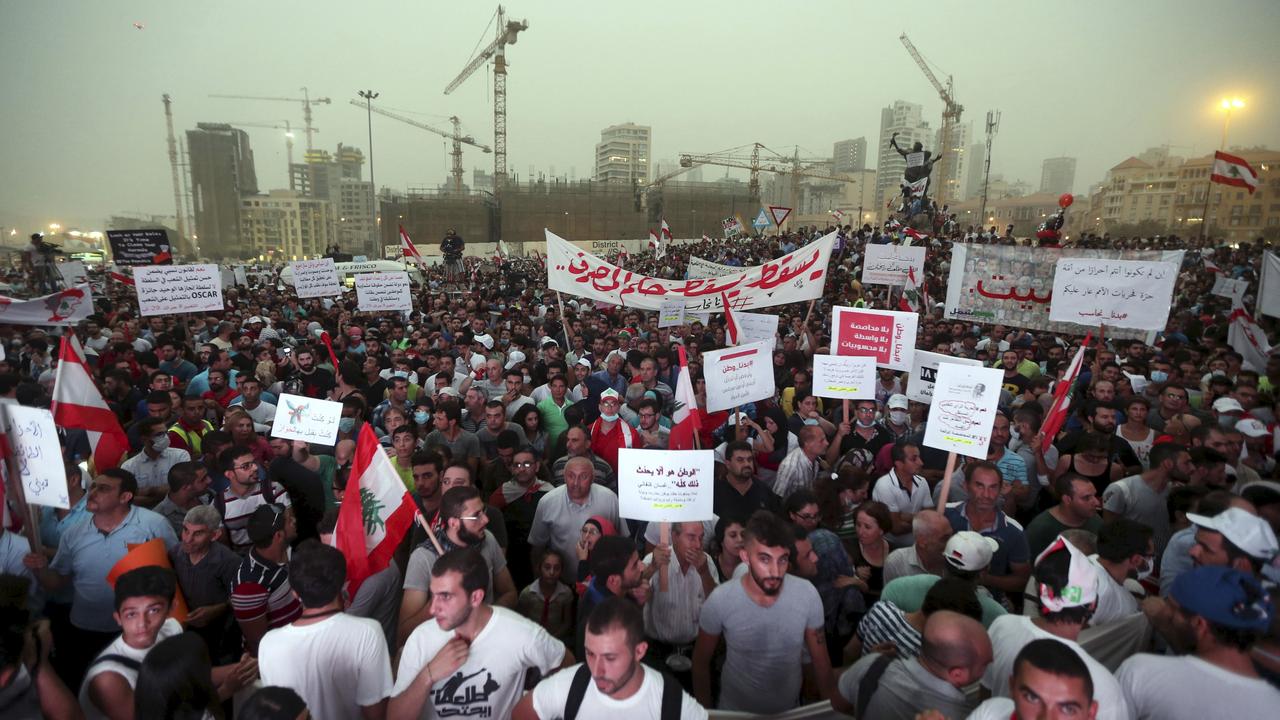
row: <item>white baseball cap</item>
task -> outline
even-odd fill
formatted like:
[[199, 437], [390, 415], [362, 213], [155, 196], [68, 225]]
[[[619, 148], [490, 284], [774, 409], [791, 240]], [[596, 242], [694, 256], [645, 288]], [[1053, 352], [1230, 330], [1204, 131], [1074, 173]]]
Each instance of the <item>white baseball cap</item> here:
[[1214, 401], [1212, 408], [1216, 412], [1220, 413], [1239, 412], [1243, 413], [1244, 409], [1236, 399], [1228, 397], [1221, 397]]
[[493, 338], [487, 334], [483, 334], [479, 335], [475, 335], [472, 342], [481, 344], [483, 346], [488, 350], [492, 350], [494, 345]]
[[1267, 429], [1264, 423], [1256, 419], [1250, 418], [1245, 418], [1236, 423], [1235, 428], [1238, 431], [1250, 437], [1256, 438], [1269, 436], [1271, 434]]
[[902, 394], [892, 394], [887, 401], [887, 407], [890, 409], [909, 409], [909, 402], [907, 397]]
[[513, 350], [508, 356], [507, 362], [505, 365], [505, 370], [510, 370], [518, 364], [526, 361], [526, 354], [518, 350]]
[[987, 567], [999, 546], [995, 539], [972, 531], [961, 531], [953, 534], [945, 546], [944, 557], [948, 563], [960, 570], [969, 571], [979, 571]]
[[1232, 507], [1212, 517], [1190, 513], [1186, 516], [1194, 525], [1220, 533], [1233, 544], [1251, 556], [1266, 561], [1272, 559], [1280, 550], [1276, 537], [1268, 523], [1261, 518], [1239, 507]]

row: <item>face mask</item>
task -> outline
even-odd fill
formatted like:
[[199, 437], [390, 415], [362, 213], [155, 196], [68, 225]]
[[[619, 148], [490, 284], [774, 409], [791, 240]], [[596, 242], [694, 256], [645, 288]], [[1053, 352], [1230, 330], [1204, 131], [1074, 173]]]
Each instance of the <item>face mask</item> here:
[[427, 412], [424, 411], [414, 412], [414, 420], [416, 425], [422, 425], [426, 424], [430, 416]]
[[162, 452], [170, 447], [170, 439], [167, 433], [156, 437], [152, 441], [152, 446], [157, 451]]
[[1153, 562], [1149, 559], [1144, 559], [1144, 566], [1136, 571], [1136, 579], [1140, 582], [1148, 578], [1153, 573]]
[[1165, 383], [1168, 379], [1168, 374], [1166, 371], [1158, 370], [1153, 370], [1150, 374], [1150, 378], [1153, 383]]
[[906, 425], [909, 421], [910, 417], [908, 412], [904, 411], [891, 411], [889, 414], [890, 421], [896, 425]]
[[524, 374], [523, 377], [523, 382], [527, 384], [531, 383], [531, 378], [528, 374]]
[[803, 419], [803, 423], [806, 425], [815, 426], [819, 424], [818, 420], [814, 418]]
[[339, 431], [343, 433], [349, 433], [354, 430], [355, 422], [355, 418], [344, 417], [339, 419]]
[[860, 419], [856, 421], [856, 426], [864, 428], [869, 428], [874, 426], [874, 421], [864, 421]]
[[619, 418], [619, 414], [613, 414], [611, 415], [602, 413], [600, 418], [607, 422], [616, 422]]

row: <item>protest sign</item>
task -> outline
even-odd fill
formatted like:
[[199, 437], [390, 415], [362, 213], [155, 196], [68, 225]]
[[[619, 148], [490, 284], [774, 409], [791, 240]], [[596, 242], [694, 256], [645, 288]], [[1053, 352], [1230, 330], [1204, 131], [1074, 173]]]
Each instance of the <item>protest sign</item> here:
[[74, 260], [57, 263], [56, 267], [62, 278], [65, 287], [72, 287], [77, 285], [86, 284], [89, 282], [86, 268], [83, 262]]
[[693, 522], [709, 520], [713, 517], [714, 450], [688, 450], [680, 451], [621, 448], [618, 452], [618, 493], [619, 513], [621, 517], [654, 522]]
[[861, 278], [862, 284], [895, 285], [906, 285], [908, 274], [913, 269], [917, 279], [925, 278], [924, 268], [926, 248], [922, 246], [908, 246], [868, 244]]
[[140, 266], [173, 264], [172, 251], [165, 229], [140, 229], [138, 230], [108, 230], [107, 234], [113, 261], [119, 266]]
[[740, 345], [756, 342], [768, 342], [771, 347], [775, 343], [778, 330], [779, 316], [775, 314], [742, 312], [733, 311], [733, 318], [738, 327]]
[[3, 405], [8, 427], [8, 437], [12, 452], [16, 460], [18, 480], [22, 487], [27, 503], [50, 506], [63, 509], [69, 509], [69, 500], [65, 470], [56, 426], [51, 411], [14, 404]]
[[911, 152], [906, 155], [905, 159], [907, 168], [923, 167], [925, 159], [925, 152]]
[[932, 403], [937, 370], [941, 363], [950, 363], [969, 366], [982, 367], [982, 362], [977, 360], [940, 354], [916, 349], [914, 359], [905, 394], [909, 400], [928, 404]]
[[742, 272], [745, 268], [736, 266], [722, 265], [694, 256], [690, 256], [686, 276], [689, 279], [720, 277]]
[[289, 263], [293, 273], [293, 284], [298, 298], [330, 297], [342, 294], [334, 261], [331, 257], [312, 260], [296, 261]]
[[944, 362], [938, 368], [934, 385], [932, 402], [925, 431], [924, 444], [929, 447], [981, 459], [986, 458], [995, 415], [1002, 385], [1003, 371], [997, 368], [974, 367]]
[[0, 296], [0, 324], [33, 325], [73, 325], [85, 320], [94, 313], [91, 287], [85, 283], [56, 293], [35, 298], [12, 298]]
[[1257, 315], [1269, 315], [1273, 317], [1280, 317], [1280, 257], [1269, 251], [1264, 251], [1258, 289], [1258, 296], [1256, 310]]
[[735, 311], [752, 309], [821, 298], [830, 267], [831, 253], [836, 236], [835, 231], [783, 257], [721, 277], [674, 280], [645, 276], [619, 268], [557, 236], [548, 230], [546, 234], [548, 255], [547, 266], [550, 289], [613, 305], [648, 310], [660, 310], [664, 302], [683, 301], [688, 312], [723, 312], [722, 294], [728, 297]]
[[270, 436], [329, 446], [335, 445], [342, 408], [342, 403], [289, 394], [280, 394]]
[[1233, 305], [1241, 305], [1243, 297], [1248, 288], [1248, 281], [1244, 280], [1231, 279], [1220, 273], [1215, 275], [1215, 281], [1211, 291], [1212, 295], [1229, 298], [1233, 301]]
[[359, 311], [405, 311], [413, 309], [409, 278], [407, 272], [400, 272], [375, 272], [356, 275], [355, 284]]
[[742, 222], [737, 217], [729, 217], [722, 220], [722, 227], [726, 238], [731, 238], [744, 233]]
[[1060, 258], [1056, 264], [1053, 287], [1053, 300], [1050, 307], [1050, 320], [1146, 330], [1163, 330], [1166, 325], [1179, 265], [1173, 262], [1084, 258]]
[[235, 284], [242, 287], [248, 287], [248, 278], [246, 270], [244, 266], [236, 266], [233, 270]]
[[776, 391], [772, 365], [772, 343], [761, 342], [710, 352], [703, 353], [704, 376], [706, 381], [707, 412], [715, 412], [773, 396]]
[[221, 282], [221, 287], [224, 289], [235, 286], [235, 276], [233, 270], [230, 268], [220, 268]]
[[658, 327], [661, 328], [681, 326], [685, 323], [685, 308], [682, 302], [663, 303], [659, 311]]
[[813, 378], [812, 382], [813, 394], [820, 397], [844, 399], [875, 399], [876, 365], [873, 357], [863, 356], [814, 355]]
[[218, 312], [224, 309], [220, 271], [216, 264], [192, 264], [188, 265], [156, 265], [134, 267], [134, 278], [141, 316], [199, 312]]
[[877, 365], [896, 370], [909, 370], [912, 365], [919, 317], [916, 313], [836, 306], [833, 311], [833, 344], [836, 355], [866, 355], [875, 358]]

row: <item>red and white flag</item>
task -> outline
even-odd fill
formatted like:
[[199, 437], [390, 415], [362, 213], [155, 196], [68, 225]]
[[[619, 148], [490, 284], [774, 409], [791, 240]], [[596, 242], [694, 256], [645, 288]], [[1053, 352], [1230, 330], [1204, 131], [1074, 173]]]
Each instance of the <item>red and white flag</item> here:
[[659, 259], [663, 256], [662, 247], [662, 242], [657, 232], [650, 230], [649, 235], [648, 248], [653, 251], [655, 259]]
[[694, 438], [701, 430], [701, 412], [698, 408], [696, 396], [688, 367], [686, 352], [684, 346], [678, 346], [680, 368], [674, 395], [675, 409], [672, 416], [673, 422], [669, 438], [669, 450], [685, 450], [696, 449]]
[[661, 219], [661, 240], [665, 243], [671, 242], [673, 238], [670, 228], [665, 219]]
[[1243, 357], [1243, 368], [1262, 373], [1266, 371], [1267, 361], [1272, 349], [1263, 330], [1257, 324], [1247, 311], [1238, 306], [1231, 311], [1227, 338], [1230, 346]]
[[403, 257], [407, 260], [417, 263], [421, 267], [426, 267], [425, 261], [412, 241], [402, 225], [398, 227]]
[[[911, 239], [923, 241], [929, 239], [929, 234], [919, 232], [910, 227], [906, 227], [903, 231], [903, 234]], [[909, 242], [904, 242], [904, 245], [909, 245]]]
[[929, 304], [926, 285], [919, 282], [913, 267], [909, 267], [907, 275], [907, 279], [899, 300], [899, 310], [906, 312], [919, 312], [922, 308], [927, 311]]
[[729, 301], [725, 293], [721, 293], [724, 310], [726, 329], [726, 339], [730, 345], [738, 345], [740, 341], [740, 334], [738, 325], [732, 313]]
[[346, 558], [347, 566], [348, 591], [353, 598], [360, 586], [367, 578], [387, 568], [397, 547], [411, 527], [416, 509], [411, 497], [368, 423], [362, 425], [343, 501], [340, 506], [333, 542]]
[[129, 450], [128, 438], [117, 417], [105, 401], [88, 368], [83, 351], [75, 334], [63, 335], [55, 379], [51, 408], [56, 426], [70, 429], [82, 429], [87, 432], [95, 473], [118, 467]]
[[1217, 151], [1215, 153], [1211, 176], [1211, 182], [1246, 188], [1251, 195], [1256, 190], [1259, 184], [1258, 173], [1247, 161], [1240, 157]]
[[1217, 264], [1205, 257], [1203, 259], [1203, 263], [1204, 267], [1208, 272], [1221, 274], [1223, 272]]
[[1045, 418], [1041, 431], [1044, 437], [1042, 450], [1047, 452], [1069, 414], [1075, 385], [1082, 368], [1085, 352], [1091, 341], [1091, 331], [1086, 336], [1081, 346], [1071, 361], [1062, 378], [1054, 389], [1054, 400]]

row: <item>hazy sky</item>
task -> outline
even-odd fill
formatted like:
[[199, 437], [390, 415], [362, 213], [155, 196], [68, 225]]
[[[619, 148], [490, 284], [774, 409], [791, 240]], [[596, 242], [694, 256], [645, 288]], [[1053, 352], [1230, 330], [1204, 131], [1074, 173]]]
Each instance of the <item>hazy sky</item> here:
[[[1245, 97], [1249, 107], [1233, 115], [1230, 144], [1280, 146], [1280, 4], [1274, 0], [1115, 2], [823, 2], [514, 0], [508, 15], [529, 20], [530, 28], [508, 52], [509, 165], [523, 177], [529, 168], [588, 177], [601, 128], [628, 120], [653, 126], [655, 159], [674, 158], [678, 152], [711, 152], [756, 141], [781, 149], [797, 144], [811, 155], [829, 155], [833, 141], [866, 135], [873, 165], [881, 108], [899, 99], [922, 103], [933, 128], [940, 123], [941, 103], [897, 38], [905, 30], [929, 62], [955, 78], [956, 95], [979, 137], [987, 109], [1004, 112], [991, 170], [1038, 184], [1042, 159], [1065, 154], [1079, 158], [1075, 190], [1082, 193], [1110, 167], [1150, 146], [1169, 143], [1174, 154], [1204, 154], [1217, 148], [1223, 121], [1215, 106], [1224, 93]], [[202, 121], [303, 122], [299, 104], [209, 99], [213, 93], [295, 97], [303, 85], [334, 102], [315, 109], [316, 146], [367, 145], [365, 111], [346, 104], [361, 88], [379, 91], [379, 103], [443, 127], [452, 113], [482, 142], [492, 144], [492, 74], [481, 69], [450, 97], [441, 94], [476, 48], [494, 4], [421, 0], [192, 1], [0, 0], [0, 67], [5, 68], [0, 105], [0, 227], [30, 230], [53, 222], [90, 231], [115, 212], [174, 213], [161, 94], [172, 94], [178, 134]], [[448, 141], [386, 118], [374, 117], [375, 176], [380, 187], [436, 186], [449, 172]], [[287, 187], [284, 137], [271, 129], [250, 129], [261, 188]], [[464, 152], [465, 167], [492, 167], [492, 155]], [[297, 158], [306, 144], [299, 132]]]

